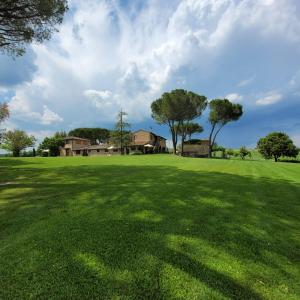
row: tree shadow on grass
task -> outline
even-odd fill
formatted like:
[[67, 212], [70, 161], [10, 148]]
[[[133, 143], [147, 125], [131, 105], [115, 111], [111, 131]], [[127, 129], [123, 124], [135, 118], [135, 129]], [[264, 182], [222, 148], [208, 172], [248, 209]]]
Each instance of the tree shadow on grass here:
[[[39, 258], [33, 268], [40, 282], [49, 281], [48, 277], [42, 275], [45, 269], [57, 276], [52, 278], [52, 291], [42, 288], [36, 291], [37, 295], [56, 297], [59, 293], [94, 297], [99, 294], [106, 298], [118, 296], [141, 299], [151, 299], [170, 298], [180, 291], [181, 283], [170, 287], [163, 271], [168, 265], [186, 275], [190, 285], [197, 293], [206, 286], [219, 296], [240, 299], [260, 299], [261, 295], [251, 286], [257, 278], [249, 273], [249, 281], [233, 279], [225, 270], [219, 272], [211, 266], [213, 259], [205, 251], [215, 249], [246, 265], [261, 265], [272, 269], [292, 282], [298, 280], [283, 268], [281, 263], [268, 258], [265, 254], [275, 255], [296, 263], [299, 259], [299, 241], [294, 234], [300, 226], [298, 219], [300, 191], [299, 185], [288, 181], [258, 178], [213, 172], [196, 172], [161, 166], [86, 166], [42, 169], [28, 168], [19, 175], [23, 176], [23, 183], [17, 187], [13, 186], [0, 187], [0, 195], [4, 201], [1, 205], [1, 238], [10, 244], [4, 249], [3, 264], [17, 269], [18, 264], [10, 253], [13, 249], [19, 251], [26, 262], [26, 253], [24, 242], [35, 246]], [[18, 278], [8, 271], [4, 281], [8, 287], [14, 279], [18, 283]], [[203, 254], [191, 244], [189, 240], [196, 240]], [[32, 281], [25, 289], [36, 290]], [[222, 259], [215, 258], [221, 265]], [[127, 273], [129, 280], [123, 278]], [[54, 254], [47, 257], [49, 251]], [[26, 277], [26, 268], [22, 274]], [[208, 297], [204, 291], [202, 297]]]

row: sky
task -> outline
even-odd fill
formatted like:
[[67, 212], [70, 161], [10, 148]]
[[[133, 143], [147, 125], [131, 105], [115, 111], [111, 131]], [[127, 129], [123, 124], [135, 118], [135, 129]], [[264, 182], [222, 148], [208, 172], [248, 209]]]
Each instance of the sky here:
[[[258, 139], [273, 131], [285, 131], [300, 147], [300, 0], [294, 0], [131, 0], [71, 0], [63, 23], [49, 42], [28, 45], [26, 55], [14, 59], [4, 54], [0, 54], [0, 102], [7, 102], [12, 116], [1, 126], [10, 129], [22, 129], [34, 135], [40, 140], [58, 130], [68, 131], [77, 127], [100, 127], [113, 128], [117, 113], [121, 108], [128, 113], [127, 121], [132, 124], [132, 130], [146, 129], [170, 139], [168, 127], [156, 124], [151, 117], [150, 104], [165, 92], [180, 88], [204, 95], [209, 99], [224, 98], [243, 105], [244, 113], [239, 121], [228, 124], [221, 132], [217, 140], [218, 144], [234, 148], [242, 146], [255, 147]], [[208, 109], [197, 121], [206, 129], [196, 138], [207, 138], [209, 134]]]

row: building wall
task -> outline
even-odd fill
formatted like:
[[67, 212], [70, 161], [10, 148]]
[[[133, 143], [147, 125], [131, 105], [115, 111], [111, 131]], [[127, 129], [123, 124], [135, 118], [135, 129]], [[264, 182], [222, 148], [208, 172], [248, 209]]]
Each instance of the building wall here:
[[[184, 155], [193, 156], [208, 156], [209, 152], [209, 142], [203, 141], [203, 143], [199, 145], [193, 145], [185, 144], [184, 147], [183, 153]], [[181, 150], [180, 148], [179, 150]]]
[[[149, 132], [143, 131], [139, 131], [135, 133], [134, 133], [133, 137], [133, 141], [131, 141], [135, 144], [139, 144], [146, 143], [150, 141], [151, 141], [151, 134]], [[152, 135], [152, 139], [153, 141], [153, 137]]]
[[106, 149], [92, 149], [88, 150], [88, 155], [91, 156], [98, 156], [109, 155], [113, 155], [120, 154], [120, 150], [119, 149], [115, 149], [118, 151], [114, 151], [114, 149], [107, 149], [107, 151], [104, 150]]
[[166, 140], [165, 140], [161, 138], [159, 138], [159, 143], [160, 147], [166, 148]]

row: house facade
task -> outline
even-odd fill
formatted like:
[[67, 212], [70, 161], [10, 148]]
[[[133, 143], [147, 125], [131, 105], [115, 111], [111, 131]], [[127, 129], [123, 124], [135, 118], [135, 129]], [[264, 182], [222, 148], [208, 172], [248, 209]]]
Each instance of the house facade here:
[[152, 132], [144, 130], [143, 131], [142, 129], [134, 132], [133, 131], [131, 144], [128, 146], [131, 152], [152, 153], [159, 153], [166, 152], [167, 149], [166, 144], [166, 140], [165, 138], [155, 134]]
[[[87, 139], [80, 138], [72, 136], [67, 136], [65, 139], [65, 146], [60, 149], [60, 156], [84, 156], [107, 155], [112, 155], [121, 154], [121, 150], [120, 147], [107, 143], [96, 145], [91, 145], [91, 141]], [[167, 151], [166, 143], [166, 139], [162, 137], [157, 135], [152, 132], [144, 130], [138, 130], [132, 134], [132, 138], [129, 145], [124, 146], [124, 154], [137, 153], [142, 153], [146, 154], [151, 153], [159, 153]]]
[[[209, 153], [209, 140], [198, 140], [197, 143], [189, 143], [189, 141], [188, 141], [184, 143], [183, 156], [200, 157], [208, 157]], [[179, 154], [181, 154], [181, 147], [179, 147]]]

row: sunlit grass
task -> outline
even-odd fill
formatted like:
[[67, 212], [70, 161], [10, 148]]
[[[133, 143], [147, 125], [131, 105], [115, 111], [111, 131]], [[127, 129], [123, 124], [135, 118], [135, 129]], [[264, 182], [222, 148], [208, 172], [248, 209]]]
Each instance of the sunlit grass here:
[[169, 155], [147, 155], [149, 156], [0, 159], [0, 299], [25, 299], [29, 298], [52, 299], [266, 299], [299, 299], [300, 291], [300, 234], [300, 165], [296, 164], [250, 161], [182, 158]]

